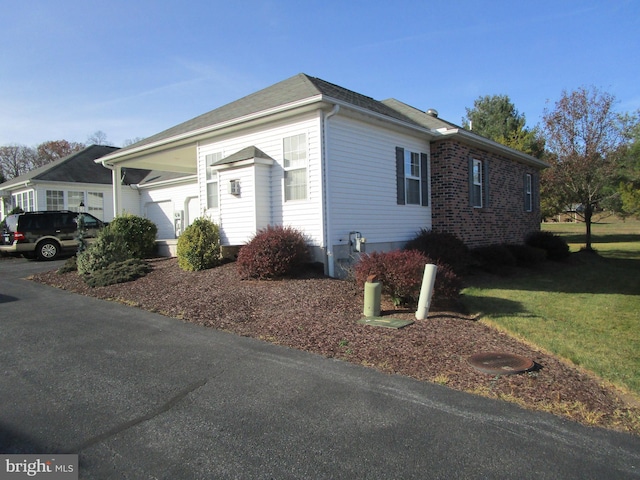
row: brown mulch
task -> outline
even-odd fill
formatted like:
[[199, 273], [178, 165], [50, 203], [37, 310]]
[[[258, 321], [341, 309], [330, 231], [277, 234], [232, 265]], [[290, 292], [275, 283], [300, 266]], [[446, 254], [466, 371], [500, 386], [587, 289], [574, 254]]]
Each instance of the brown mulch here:
[[[129, 283], [95, 288], [88, 287], [76, 272], [62, 274], [52, 271], [33, 275], [32, 280], [81, 294], [120, 302], [201, 325], [375, 368], [385, 372], [413, 377], [419, 380], [439, 383], [451, 388], [515, 402], [527, 408], [549, 411], [585, 423], [640, 434], [640, 407], [626, 396], [593, 375], [532, 346], [525, 344], [458, 311], [432, 306], [428, 318], [398, 330], [360, 324], [363, 307], [362, 291], [352, 282], [331, 279], [309, 272], [299, 278], [274, 281], [241, 281], [233, 263], [200, 272], [182, 272], [174, 258], [150, 260], [154, 270], [145, 277]], [[506, 352], [523, 356], [535, 362], [535, 368], [527, 373], [497, 376], [481, 373], [467, 363], [468, 356], [480, 352]], [[415, 320], [413, 311], [395, 310], [390, 302], [384, 301], [383, 316]]]

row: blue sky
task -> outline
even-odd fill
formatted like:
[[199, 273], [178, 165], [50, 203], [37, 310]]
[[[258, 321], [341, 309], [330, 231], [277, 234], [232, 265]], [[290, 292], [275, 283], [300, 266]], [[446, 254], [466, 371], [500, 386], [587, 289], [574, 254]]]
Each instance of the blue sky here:
[[507, 94], [532, 127], [540, 121], [545, 107], [552, 107], [563, 91], [592, 85], [616, 95], [618, 111], [629, 112], [640, 109], [640, 1], [482, 1], [278, 0], [267, 1], [87, 0], [0, 0], [3, 22], [0, 38], [0, 145], [19, 144], [34, 146], [45, 141], [62, 139], [83, 142], [98, 129], [106, 133], [108, 141], [117, 146], [127, 139], [146, 137], [301, 72], [315, 76], [379, 100], [392, 97], [423, 110], [436, 108], [444, 119], [458, 123], [480, 95]]

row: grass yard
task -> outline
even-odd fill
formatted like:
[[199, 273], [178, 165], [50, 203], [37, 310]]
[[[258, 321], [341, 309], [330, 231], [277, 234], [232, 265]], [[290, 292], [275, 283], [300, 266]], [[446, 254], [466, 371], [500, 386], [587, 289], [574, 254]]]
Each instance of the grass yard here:
[[543, 224], [542, 229], [550, 231], [566, 239], [574, 253], [567, 263], [547, 262], [542, 266], [506, 277], [483, 275], [469, 278], [468, 286], [463, 292], [463, 301], [470, 312], [481, 312], [483, 321], [510, 332], [516, 336], [564, 358], [635, 394], [640, 395], [640, 220], [623, 221], [611, 217], [599, 219], [592, 227], [592, 243], [598, 254], [579, 252], [584, 243], [584, 223], [557, 223]]

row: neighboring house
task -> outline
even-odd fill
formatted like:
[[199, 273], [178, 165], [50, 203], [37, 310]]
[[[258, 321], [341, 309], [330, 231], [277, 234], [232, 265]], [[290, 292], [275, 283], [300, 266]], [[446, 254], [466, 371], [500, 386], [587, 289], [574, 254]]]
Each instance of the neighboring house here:
[[[114, 214], [112, 172], [95, 163], [96, 159], [116, 151], [117, 147], [93, 145], [66, 157], [57, 160], [0, 184], [0, 220], [14, 208], [19, 207], [26, 211], [65, 210], [78, 211], [82, 202], [85, 211], [105, 221], [113, 220]], [[138, 184], [149, 172], [136, 169], [120, 169], [119, 174], [123, 185]], [[139, 210], [139, 193], [133, 189], [121, 190], [123, 199]]]
[[[220, 226], [222, 243], [228, 247], [244, 245], [257, 231], [270, 225], [289, 225], [305, 232], [317, 261], [324, 263], [327, 275], [340, 276], [362, 251], [399, 249], [422, 228], [454, 233], [471, 247], [506, 242], [521, 243], [528, 232], [540, 229], [538, 186], [539, 171], [548, 165], [537, 159], [477, 135], [438, 118], [435, 110], [424, 112], [395, 100], [379, 101], [305, 74], [300, 74], [100, 158], [99, 162], [113, 169], [115, 179], [123, 168], [153, 169], [191, 176], [194, 183], [175, 187], [168, 184], [160, 196], [165, 198], [165, 216], [189, 210], [208, 216]], [[115, 209], [119, 212], [123, 197], [121, 185], [114, 185]], [[156, 201], [152, 197], [156, 187], [147, 190], [149, 205]], [[196, 200], [191, 193], [194, 184]]]

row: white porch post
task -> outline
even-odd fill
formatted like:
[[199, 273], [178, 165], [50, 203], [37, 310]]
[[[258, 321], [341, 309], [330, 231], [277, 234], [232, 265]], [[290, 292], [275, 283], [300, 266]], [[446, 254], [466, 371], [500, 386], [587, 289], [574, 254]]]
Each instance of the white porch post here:
[[121, 167], [117, 164], [113, 166], [112, 173], [113, 196], [114, 218], [118, 216], [122, 207], [121, 190]]

